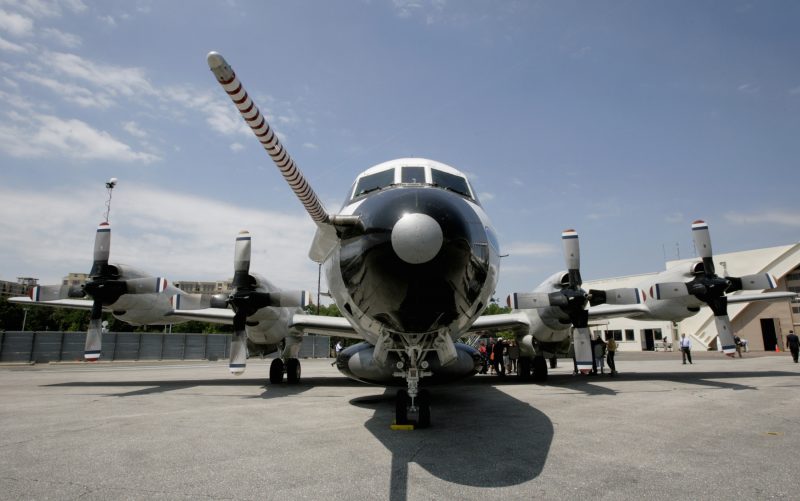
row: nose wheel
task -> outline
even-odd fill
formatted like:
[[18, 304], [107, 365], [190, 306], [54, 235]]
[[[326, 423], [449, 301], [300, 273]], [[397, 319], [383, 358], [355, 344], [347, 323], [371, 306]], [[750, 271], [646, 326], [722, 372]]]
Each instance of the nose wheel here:
[[407, 390], [398, 390], [395, 402], [395, 424], [400, 425], [413, 425], [417, 428], [426, 428], [430, 426], [431, 419], [430, 400], [430, 395], [427, 389], [423, 389], [418, 392], [416, 397], [412, 399]]

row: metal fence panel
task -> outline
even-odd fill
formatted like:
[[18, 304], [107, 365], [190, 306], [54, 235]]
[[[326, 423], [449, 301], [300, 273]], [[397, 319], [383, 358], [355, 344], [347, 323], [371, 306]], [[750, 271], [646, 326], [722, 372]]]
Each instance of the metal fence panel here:
[[164, 342], [163, 346], [162, 359], [171, 360], [180, 360], [184, 358], [185, 334], [168, 334], [164, 336]]
[[0, 362], [28, 362], [31, 358], [31, 349], [34, 340], [30, 332], [23, 332], [7, 331], [3, 337], [2, 348], [2, 352], [0, 352]]
[[140, 346], [138, 359], [143, 360], [157, 360], [161, 359], [162, 355], [163, 334], [141, 334], [140, 341]]
[[37, 363], [46, 363], [52, 361], [61, 361], [61, 356], [62, 338], [63, 332], [38, 332], [34, 338], [33, 347], [33, 361]]
[[61, 361], [83, 361], [84, 359], [86, 333], [82, 332], [64, 332], [61, 353]]
[[187, 334], [186, 337], [184, 359], [189, 360], [205, 359], [207, 335], [195, 334]]
[[101, 360], [110, 361], [114, 359], [114, 355], [116, 351], [116, 347], [117, 333], [107, 332], [102, 334]]
[[225, 359], [229, 357], [229, 348], [231, 337], [230, 335], [212, 334], [207, 336], [206, 357], [209, 360]]
[[139, 352], [140, 333], [118, 333], [117, 338], [116, 347], [113, 359], [116, 360], [137, 360]]

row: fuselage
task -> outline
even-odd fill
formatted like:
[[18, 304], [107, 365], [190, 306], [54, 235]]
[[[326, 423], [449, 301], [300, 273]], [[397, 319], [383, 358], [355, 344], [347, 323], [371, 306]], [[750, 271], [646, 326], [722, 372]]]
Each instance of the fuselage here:
[[452, 167], [427, 159], [400, 159], [377, 165], [358, 176], [339, 214], [358, 217], [359, 224], [338, 229], [338, 243], [325, 262], [325, 272], [334, 299], [341, 312], [369, 343], [375, 343], [380, 333], [402, 334], [420, 334], [446, 330], [454, 339], [461, 335], [482, 312], [495, 290], [499, 268], [499, 250], [490, 222], [465, 176]]

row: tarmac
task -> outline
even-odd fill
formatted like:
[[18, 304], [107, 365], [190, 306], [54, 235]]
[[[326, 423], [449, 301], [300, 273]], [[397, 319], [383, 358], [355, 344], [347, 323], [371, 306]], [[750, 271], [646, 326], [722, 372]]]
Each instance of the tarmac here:
[[618, 375], [573, 376], [570, 360], [560, 360], [546, 384], [520, 383], [513, 377], [479, 375], [461, 383], [432, 388], [432, 427], [423, 430], [391, 431], [394, 391], [346, 380], [326, 359], [302, 360], [303, 378], [296, 386], [266, 384], [269, 360], [250, 360], [244, 377], [229, 376], [225, 362], [162, 362], [20, 365], [0, 365], [0, 499], [226, 499], [397, 500], [460, 499], [607, 499], [612, 500], [745, 499], [800, 499], [798, 455], [800, 444], [800, 368], [788, 354], [749, 353], [740, 359], [728, 359], [717, 353], [696, 353], [693, 365], [683, 365], [679, 353], [618, 353]]

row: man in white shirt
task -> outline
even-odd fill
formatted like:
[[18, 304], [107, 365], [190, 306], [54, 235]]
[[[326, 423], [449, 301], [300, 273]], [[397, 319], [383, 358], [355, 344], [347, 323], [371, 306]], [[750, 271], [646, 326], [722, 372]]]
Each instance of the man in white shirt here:
[[682, 354], [683, 360], [683, 364], [686, 364], [688, 358], [689, 364], [692, 364], [691, 353], [691, 343], [690, 339], [686, 337], [685, 333], [681, 333], [680, 346]]

